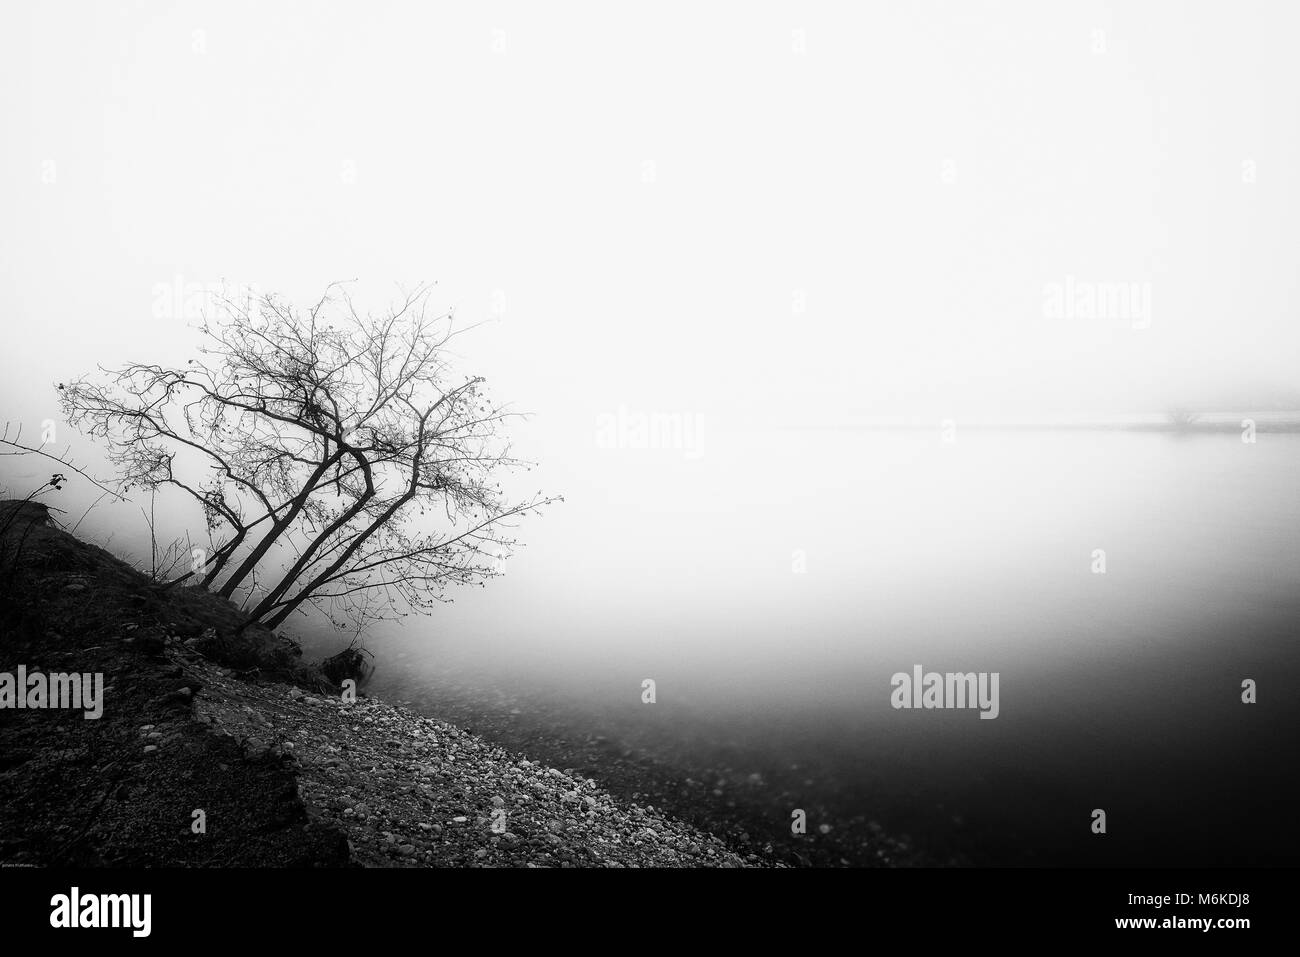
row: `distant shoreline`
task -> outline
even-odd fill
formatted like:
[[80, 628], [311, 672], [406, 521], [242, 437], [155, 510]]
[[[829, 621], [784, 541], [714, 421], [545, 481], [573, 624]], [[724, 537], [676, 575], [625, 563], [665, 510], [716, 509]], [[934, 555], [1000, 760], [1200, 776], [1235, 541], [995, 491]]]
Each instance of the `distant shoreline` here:
[[926, 432], [941, 432], [948, 427], [963, 432], [1132, 432], [1182, 435], [1189, 434], [1241, 434], [1247, 420], [1253, 423], [1255, 433], [1290, 434], [1300, 433], [1300, 412], [1259, 412], [1255, 413], [1216, 413], [1188, 422], [1163, 421], [1152, 418], [1145, 420], [1136, 418], [1125, 421], [1057, 422], [1005, 422], [967, 421], [951, 418], [930, 422], [902, 421], [881, 421], [767, 426], [784, 431]]

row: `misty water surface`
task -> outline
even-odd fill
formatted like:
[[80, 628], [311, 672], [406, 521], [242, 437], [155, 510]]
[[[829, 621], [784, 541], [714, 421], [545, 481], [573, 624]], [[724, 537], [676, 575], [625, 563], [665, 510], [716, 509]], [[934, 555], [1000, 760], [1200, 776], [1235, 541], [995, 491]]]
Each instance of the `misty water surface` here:
[[[739, 781], [741, 801], [767, 794], [772, 829], [789, 829], [784, 804], [808, 809], [811, 827], [865, 817], [947, 856], [980, 862], [1196, 863], [1277, 860], [1295, 849], [1295, 831], [1283, 800], [1294, 762], [1300, 561], [1300, 436], [1266, 434], [1247, 445], [1236, 435], [964, 431], [946, 445], [936, 432], [790, 431], [712, 432], [702, 450], [608, 450], [593, 460], [565, 505], [523, 532], [530, 546], [506, 564], [506, 574], [427, 616], [384, 629], [367, 643], [378, 659], [373, 692], [482, 722], [484, 731], [516, 745], [548, 722], [668, 762], [687, 776]], [[890, 676], [919, 664], [927, 670], [1000, 673], [1000, 716], [980, 721], [976, 711], [900, 711], [889, 707]], [[1110, 815], [1106, 838], [1090, 835], [1090, 813], [1100, 806]], [[1240, 703], [1240, 680], [1258, 680], [1259, 704]], [[657, 682], [657, 703], [640, 701], [644, 678]], [[1094, 549], [1105, 549], [1106, 573], [1094, 574]]]

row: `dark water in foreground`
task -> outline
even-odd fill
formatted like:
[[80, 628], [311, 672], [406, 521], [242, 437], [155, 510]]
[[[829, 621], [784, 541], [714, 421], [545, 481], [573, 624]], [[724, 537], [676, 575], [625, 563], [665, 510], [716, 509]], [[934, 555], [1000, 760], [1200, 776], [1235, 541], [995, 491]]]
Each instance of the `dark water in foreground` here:
[[[432, 618], [432, 633], [411, 625], [369, 643], [379, 659], [372, 692], [412, 704], [552, 763], [581, 769], [627, 794], [811, 862], [1184, 865], [1294, 863], [1298, 857], [1296, 747], [1300, 733], [1300, 436], [1264, 435], [1252, 446], [1227, 436], [1100, 434], [966, 435], [952, 448], [910, 435], [852, 437], [869, 451], [795, 434], [784, 449], [792, 463], [822, 462], [815, 476], [777, 463], [759, 487], [732, 482], [768, 439], [743, 435], [724, 440], [701, 462], [646, 463], [606, 478], [605, 489], [647, 479], [658, 491], [640, 496], [579, 487], [577, 514], [567, 513], [505, 577]], [[1000, 716], [981, 721], [974, 710], [894, 710], [889, 678], [918, 664], [927, 670], [999, 672]], [[789, 840], [790, 812], [807, 811], [809, 836]], [[1244, 678], [1258, 682], [1258, 704], [1240, 702]], [[1090, 833], [1095, 808], [1107, 811], [1107, 835]], [[656, 703], [640, 700], [646, 677], [656, 680]], [[1106, 573], [1094, 574], [1095, 549], [1106, 550]], [[902, 838], [905, 846], [881, 845], [880, 833]]]

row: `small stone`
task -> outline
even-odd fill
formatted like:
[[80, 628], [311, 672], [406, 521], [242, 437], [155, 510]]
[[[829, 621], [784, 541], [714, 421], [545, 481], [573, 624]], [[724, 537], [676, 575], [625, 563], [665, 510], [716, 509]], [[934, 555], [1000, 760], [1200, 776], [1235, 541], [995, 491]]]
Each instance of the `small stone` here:
[[153, 752], [158, 750], [158, 747], [155, 745], [147, 745], [143, 749], [144, 753], [148, 753]]

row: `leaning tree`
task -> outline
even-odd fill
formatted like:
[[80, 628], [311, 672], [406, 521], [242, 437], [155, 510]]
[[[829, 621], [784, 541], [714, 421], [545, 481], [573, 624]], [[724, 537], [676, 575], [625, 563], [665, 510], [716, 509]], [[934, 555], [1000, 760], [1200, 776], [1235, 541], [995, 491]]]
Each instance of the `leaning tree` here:
[[125, 487], [175, 488], [202, 507], [212, 547], [196, 552], [191, 577], [225, 597], [244, 596], [252, 620], [274, 629], [305, 604], [323, 609], [336, 621], [389, 617], [445, 599], [446, 587], [492, 578], [516, 541], [510, 534], [516, 519], [556, 499], [540, 494], [512, 501], [500, 486], [504, 475], [530, 465], [511, 456], [502, 425], [516, 413], [488, 398], [481, 378], [454, 376], [448, 344], [463, 331], [449, 314], [429, 310], [430, 286], [420, 286], [377, 315], [357, 309], [345, 288], [336, 283], [310, 308], [297, 308], [276, 295], [217, 299], [214, 313], [202, 321], [199, 354], [180, 368], [134, 362], [58, 387], [69, 422], [103, 441]]

